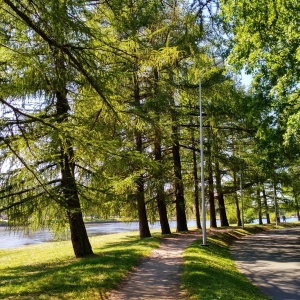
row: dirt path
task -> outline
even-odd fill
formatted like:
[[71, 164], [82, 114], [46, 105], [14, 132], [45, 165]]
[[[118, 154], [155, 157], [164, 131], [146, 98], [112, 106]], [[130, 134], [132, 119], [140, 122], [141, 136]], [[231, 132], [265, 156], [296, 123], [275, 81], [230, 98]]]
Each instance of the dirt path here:
[[111, 293], [108, 299], [111, 300], [135, 300], [139, 299], [148, 300], [148, 299], [155, 300], [175, 300], [182, 299], [182, 292], [180, 289], [180, 282], [181, 270], [183, 261], [182, 256], [183, 251], [196, 239], [200, 239], [201, 235], [199, 232], [190, 232], [186, 234], [173, 234], [165, 238], [159, 248], [153, 251], [149, 257], [143, 259], [137, 268], [133, 270], [121, 284], [118, 289]]

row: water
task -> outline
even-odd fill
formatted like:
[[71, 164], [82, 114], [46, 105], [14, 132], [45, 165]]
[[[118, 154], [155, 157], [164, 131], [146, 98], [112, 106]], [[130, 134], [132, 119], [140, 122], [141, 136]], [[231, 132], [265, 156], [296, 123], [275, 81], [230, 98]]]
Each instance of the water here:
[[[298, 218], [296, 217], [286, 217], [286, 222], [298, 222]], [[252, 224], [257, 224], [260, 222], [258, 221], [260, 220], [256, 219], [254, 220], [253, 220]], [[262, 219], [263, 223], [264, 224], [266, 224], [267, 223], [267, 219], [265, 218]], [[283, 222], [281, 215], [280, 217], [280, 222]], [[275, 222], [275, 220], [271, 220], [271, 222]]]
[[[46, 242], [54, 241], [54, 233], [49, 230], [41, 230], [34, 232], [11, 231], [4, 226], [0, 226], [0, 249], [14, 248], [32, 244], [38, 244]], [[138, 222], [132, 222], [128, 223], [120, 222], [97, 222], [93, 223], [85, 223], [88, 235], [88, 236], [103, 235], [108, 234], [125, 232], [132, 231], [138, 231], [139, 227]], [[149, 224], [150, 230], [160, 228], [160, 223], [156, 222], [153, 224]], [[188, 222], [188, 227], [196, 227], [196, 221], [192, 220]], [[170, 221], [170, 228], [176, 228], [176, 221]]]
[[[0, 249], [14, 248], [32, 244], [38, 244], [53, 241], [54, 239], [54, 235], [52, 231], [46, 230], [40, 230], [36, 232], [32, 232], [26, 233], [18, 231], [9, 231], [5, 226], [0, 226]], [[102, 235], [108, 234], [125, 232], [132, 231], [138, 231], [138, 222], [122, 223], [124, 222], [100, 222], [96, 223], [86, 223], [87, 232], [89, 236]], [[188, 223], [188, 228], [196, 228], [196, 221], [191, 219]], [[160, 228], [159, 222], [155, 222], [154, 224], [150, 224], [150, 229], [156, 229]], [[169, 224], [172, 229], [176, 228], [176, 221], [171, 221]], [[287, 218], [286, 221], [289, 222], [298, 222], [297, 218]], [[253, 224], [258, 224], [258, 220], [254, 220]], [[207, 221], [207, 226], [209, 229], [209, 221]], [[265, 225], [267, 220], [263, 219]], [[217, 223], [219, 227], [219, 220]]]

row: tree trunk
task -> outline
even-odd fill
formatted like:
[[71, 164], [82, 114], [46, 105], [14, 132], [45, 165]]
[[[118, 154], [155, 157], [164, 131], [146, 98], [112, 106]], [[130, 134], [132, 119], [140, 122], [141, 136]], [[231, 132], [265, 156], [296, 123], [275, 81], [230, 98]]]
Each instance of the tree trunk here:
[[137, 200], [138, 212], [139, 224], [139, 228], [140, 238], [144, 238], [151, 237], [151, 235], [148, 222], [146, 208], [145, 204], [144, 183], [143, 175], [140, 175], [139, 180], [136, 181], [137, 189], [137, 195], [136, 193]]
[[[136, 191], [137, 189], [136, 198], [138, 210], [139, 228], [140, 238], [152, 237], [151, 236], [148, 221], [145, 202], [144, 183], [143, 173], [142, 175], [141, 173], [139, 177], [136, 181]], [[137, 75], [135, 72], [133, 77], [134, 83], [134, 95], [135, 103], [136, 107], [140, 107], [141, 103], [140, 102], [140, 93], [138, 80]], [[142, 137], [142, 133], [138, 130], [136, 130], [135, 133], [136, 145], [136, 149], [139, 153], [143, 153]]]
[[221, 175], [219, 167], [219, 163], [217, 160], [215, 165], [216, 171], [216, 182], [217, 196], [219, 208], [220, 218], [220, 222], [222, 227], [228, 227], [229, 225], [228, 219], [227, 218], [225, 205], [224, 196], [222, 189], [221, 182]]
[[[146, 209], [145, 200], [144, 185], [144, 181], [143, 174], [140, 174], [139, 178], [136, 181], [136, 198], [138, 210], [139, 228], [140, 238], [142, 238], [151, 237], [148, 221]], [[136, 140], [136, 148], [141, 154], [142, 150], [142, 134], [138, 131], [137, 130], [135, 134]]]
[[261, 199], [260, 194], [260, 190], [258, 187], [257, 191], [257, 195], [258, 209], [258, 213], [259, 225], [263, 225], [262, 216], [262, 210]]
[[295, 191], [294, 186], [293, 187], [293, 191], [295, 202], [295, 203], [296, 212], [297, 216], [299, 222], [300, 220], [299, 206], [298, 197]]
[[74, 175], [73, 151], [72, 147], [68, 147], [68, 149], [61, 148], [61, 162], [62, 188], [64, 196], [66, 200], [67, 214], [69, 222], [72, 243], [74, 251], [76, 257], [84, 257], [93, 254], [92, 248], [90, 244], [83, 219], [77, 188]]
[[177, 232], [186, 231], [188, 230], [187, 223], [185, 208], [184, 188], [182, 180], [181, 165], [180, 152], [180, 148], [178, 138], [178, 129], [177, 125], [172, 125], [173, 143], [172, 150], [174, 166], [174, 180], [175, 194], [176, 210], [177, 228]]
[[171, 232], [168, 219], [165, 199], [164, 184], [162, 180], [162, 172], [161, 167], [162, 157], [162, 153], [160, 137], [160, 131], [156, 126], [155, 130], [154, 151], [155, 161], [159, 162], [160, 164], [160, 168], [158, 176], [157, 175], [158, 183], [156, 189], [157, 190], [157, 194], [156, 198], [158, 209], [162, 234], [170, 234]]
[[160, 221], [161, 229], [161, 233], [164, 234], [170, 234], [171, 232], [167, 215], [167, 210], [165, 202], [165, 199], [164, 186], [160, 184], [160, 185], [157, 189], [157, 203]]
[[198, 229], [201, 229], [200, 213], [199, 208], [199, 186], [198, 171], [197, 164], [196, 149], [195, 151], [196, 146], [194, 134], [193, 130], [192, 129], [191, 136], [192, 149], [193, 168], [194, 189], [194, 196], [195, 210], [196, 224]]
[[[159, 171], [155, 173], [156, 181], [157, 179], [156, 190], [156, 199], [158, 210], [161, 229], [162, 234], [170, 234], [171, 232], [168, 219], [167, 212], [166, 201], [166, 197], [164, 189], [164, 180], [162, 160], [161, 134], [160, 126], [154, 126], [154, 130], [155, 134], [154, 139], [154, 155], [155, 159], [159, 164]], [[155, 79], [154, 82], [154, 91], [155, 95], [159, 95], [159, 89], [158, 85], [159, 79], [159, 73], [157, 68], [154, 68], [153, 73]], [[159, 123], [160, 117], [158, 109], [157, 114], [157, 123]]]
[[273, 194], [274, 198], [275, 212], [276, 226], [279, 222], [280, 224], [280, 218], [278, 205], [277, 198], [277, 192], [275, 180], [273, 182]]
[[[92, 248], [90, 243], [88, 237], [83, 219], [82, 213], [79, 210], [78, 212], [74, 211], [68, 210], [67, 214], [69, 222], [70, 229], [71, 235], [71, 240], [73, 248], [75, 255], [77, 258], [81, 257], [85, 257], [93, 254]], [[79, 208], [80, 210], [80, 204], [79, 206], [78, 204]], [[79, 204], [79, 201], [76, 202]]]
[[[61, 184], [67, 210], [67, 215], [69, 223], [72, 243], [74, 251], [76, 257], [84, 257], [93, 254], [92, 248], [90, 244], [83, 219], [74, 172], [75, 168], [74, 157], [74, 151], [71, 143], [69, 139], [60, 141], [60, 158], [61, 180]], [[56, 91], [56, 97], [57, 101], [56, 105], [57, 111], [57, 120], [61, 123], [68, 119], [68, 112], [69, 108], [66, 88], [62, 91]]]
[[212, 162], [211, 143], [211, 128], [209, 128], [208, 135], [208, 140], [209, 138], [207, 149], [207, 157], [208, 177], [208, 185], [209, 193], [210, 221], [210, 227], [213, 228], [217, 228], [217, 221], [216, 217], [215, 200], [214, 191], [213, 172]]
[[270, 224], [271, 223], [270, 218], [269, 209], [267, 201], [266, 193], [264, 187], [262, 191], [263, 195], [263, 204], [265, 209], [266, 215], [267, 224]]
[[235, 200], [236, 211], [237, 225], [238, 226], [242, 226], [242, 223], [240, 210], [239, 205], [239, 201], [237, 193], [238, 188], [237, 183], [237, 178], [236, 173], [234, 170], [233, 172], [234, 186], [234, 190], [236, 191], [234, 196]]
[[210, 227], [213, 228], [217, 228], [217, 222], [215, 204], [214, 186], [213, 181], [213, 173], [212, 166], [213, 165], [209, 164], [208, 177], [209, 196], [210, 217]]
[[300, 221], [300, 217], [299, 208], [298, 200], [296, 200], [296, 212], [298, 220], [299, 221]]

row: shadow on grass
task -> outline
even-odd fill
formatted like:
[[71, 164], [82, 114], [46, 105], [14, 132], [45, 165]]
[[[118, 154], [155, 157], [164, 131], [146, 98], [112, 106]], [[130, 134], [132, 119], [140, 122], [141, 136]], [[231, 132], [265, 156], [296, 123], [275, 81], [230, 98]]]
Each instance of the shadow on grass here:
[[218, 236], [208, 237], [209, 247], [202, 247], [197, 243], [192, 244], [185, 253], [185, 259], [183, 279], [183, 283], [184, 289], [188, 291], [190, 299], [213, 300], [217, 299], [228, 300], [236, 299], [235, 300], [243, 299], [251, 300], [268, 299], [270, 298], [264, 296], [257, 287], [253, 286], [247, 278], [239, 272], [231, 258], [231, 255], [229, 250], [222, 240], [222, 236], [231, 243], [235, 238], [228, 233], [223, 233]]
[[[263, 295], [261, 291], [255, 286], [242, 274], [238, 270], [232, 258], [231, 252], [229, 250], [233, 243], [249, 235], [263, 233], [271, 230], [291, 227], [300, 226], [300, 222], [296, 223], [282, 223], [276, 226], [274, 224], [261, 226], [260, 225], [252, 226], [247, 226], [243, 229], [237, 227], [233, 229], [215, 229], [210, 232], [211, 234], [208, 238], [209, 247], [201, 247], [199, 242], [193, 243], [184, 253], [184, 270], [182, 280], [183, 287], [190, 299], [213, 300], [217, 299], [226, 300], [250, 300], [271, 299], [267, 296]], [[287, 232], [276, 231], [276, 236], [287, 236]], [[266, 253], [266, 247], [261, 248], [262, 253]], [[250, 244], [247, 251], [252, 251]], [[280, 255], [279, 261], [284, 260]], [[259, 239], [264, 238], [260, 234]], [[294, 252], [293, 257], [297, 256]]]
[[52, 262], [48, 264], [38, 264], [5, 269], [5, 273], [0, 274], [0, 299], [86, 299], [102, 299], [106, 291], [115, 287], [131, 268], [136, 265], [143, 255], [143, 251], [154, 248], [158, 245], [158, 238], [140, 239], [136, 237], [126, 238], [126, 241], [107, 244], [103, 247], [94, 248], [95, 255], [87, 258], [58, 261]]

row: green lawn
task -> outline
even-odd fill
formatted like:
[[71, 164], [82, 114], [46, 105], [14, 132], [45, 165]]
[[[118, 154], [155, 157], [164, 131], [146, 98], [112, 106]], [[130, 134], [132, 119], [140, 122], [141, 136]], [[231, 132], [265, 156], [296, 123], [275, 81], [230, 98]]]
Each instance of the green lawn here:
[[108, 235], [90, 238], [94, 250], [95, 256], [82, 259], [78, 259], [74, 258], [73, 250], [70, 242], [63, 242], [47, 243], [0, 251], [0, 299], [73, 299], [101, 299], [107, 290], [112, 289], [127, 273], [138, 261], [143, 256], [148, 255], [151, 250], [159, 246], [160, 240], [159, 236], [140, 240], [136, 231], [131, 233]]
[[215, 233], [207, 238], [209, 246], [205, 247], [201, 246], [201, 241], [194, 242], [190, 247], [185, 250], [184, 255], [184, 264], [182, 280], [182, 288], [185, 290], [187, 299], [194, 300], [198, 299], [205, 300], [214, 300], [218, 299], [225, 300], [261, 300], [270, 298], [263, 295], [259, 289], [255, 286], [242, 274], [238, 271], [230, 253], [230, 245], [237, 239], [239, 239], [246, 235], [253, 234], [272, 229], [300, 225], [298, 224], [286, 224], [275, 227], [275, 225], [261, 226], [246, 226], [245, 229], [237, 228], [231, 231]]
[[[102, 299], [107, 291], [114, 288], [127, 273], [131, 269], [136, 266], [141, 257], [149, 255], [150, 251], [159, 246], [161, 237], [157, 230], [151, 238], [140, 240], [137, 232], [122, 233], [95, 237], [90, 238], [95, 255], [88, 258], [76, 259], [70, 242], [56, 242], [37, 245], [32, 245], [14, 249], [0, 250], [0, 299], [8, 299], [12, 300], [19, 299], [45, 299], [76, 300], [85, 299], [89, 300]], [[268, 299], [242, 275], [237, 270], [229, 252], [229, 246], [236, 239], [248, 234], [263, 230], [262, 227], [252, 227], [244, 229], [238, 229], [225, 233], [218, 233], [212, 236], [208, 236], [209, 247], [200, 247], [200, 240], [193, 243], [184, 253], [185, 260], [182, 285], [189, 299], [203, 299], [254, 300]]]

